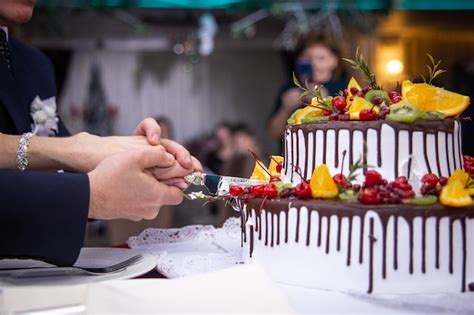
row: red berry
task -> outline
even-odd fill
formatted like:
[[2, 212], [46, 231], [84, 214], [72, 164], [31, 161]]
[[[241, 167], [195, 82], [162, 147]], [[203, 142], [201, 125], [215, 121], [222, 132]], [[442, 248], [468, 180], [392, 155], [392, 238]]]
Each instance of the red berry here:
[[243, 188], [239, 186], [232, 185], [229, 189], [229, 194], [234, 197], [240, 196], [240, 195], [244, 193], [244, 188]]
[[354, 184], [352, 187], [352, 189], [356, 192], [358, 192], [361, 188], [362, 187], [358, 184]]
[[323, 115], [325, 116], [329, 116], [334, 112], [330, 109], [324, 109], [323, 111]]
[[407, 182], [394, 182], [394, 188], [399, 189], [405, 191], [412, 191], [412, 186]]
[[354, 96], [352, 96], [348, 99], [352, 102], [354, 100]]
[[333, 113], [329, 116], [329, 120], [334, 121], [338, 121], [339, 119], [339, 114], [337, 113]]
[[278, 194], [278, 190], [275, 184], [271, 183], [264, 185], [263, 191], [262, 193], [262, 197], [266, 197], [271, 199], [276, 197]]
[[296, 197], [300, 199], [306, 199], [311, 197], [311, 189], [309, 183], [306, 181], [304, 181], [296, 185], [294, 192]]
[[345, 89], [343, 91], [343, 96], [346, 97], [348, 96], [348, 91], [349, 90]]
[[395, 182], [401, 183], [405, 183], [409, 181], [408, 180], [406, 176], [398, 176], [395, 180]]
[[351, 87], [350, 91], [352, 95], [356, 95], [359, 91], [356, 87]]
[[368, 109], [364, 109], [360, 111], [359, 115], [359, 119], [362, 121], [369, 121], [376, 120], [378, 115], [377, 114], [374, 110]]
[[463, 162], [464, 170], [470, 174], [472, 178], [473, 176], [474, 178], [474, 158], [470, 156], [465, 155], [464, 157], [463, 155]]
[[373, 103], [371, 104], [377, 105], [381, 105], [383, 103], [384, 99], [380, 96], [377, 95], [373, 97], [371, 101]]
[[392, 98], [396, 97], [401, 95], [396, 91], [390, 91], [388, 94], [390, 99], [394, 99]]
[[425, 175], [424, 175], [421, 180], [422, 183], [425, 184], [428, 189], [431, 189], [436, 188], [437, 185], [439, 181], [439, 179], [436, 174], [430, 173]]
[[439, 182], [441, 186], [445, 186], [447, 184], [448, 180], [449, 179], [443, 176], [440, 176], [439, 178]]
[[270, 182], [280, 182], [282, 181], [280, 177], [276, 176], [271, 176]]
[[332, 99], [332, 104], [337, 110], [342, 111], [346, 108], [347, 105], [346, 100], [343, 96], [337, 96]]
[[258, 198], [263, 196], [263, 190], [265, 186], [266, 185], [260, 184], [262, 185], [255, 185], [250, 187], [249, 189], [250, 193], [254, 195], [254, 196]]
[[349, 113], [345, 112], [346, 113], [342, 113], [338, 115], [338, 120], [341, 121], [348, 121], [350, 120], [350, 116]]
[[372, 87], [369, 85], [367, 86], [362, 89], [362, 91], [365, 95], [368, 91], [372, 90]]
[[369, 188], [370, 189], [365, 189], [360, 193], [358, 198], [361, 203], [366, 204], [380, 204], [382, 201], [377, 191], [373, 189]]
[[402, 96], [396, 96], [392, 98], [391, 99], [392, 103], [394, 103], [394, 104], [399, 102], [403, 100]]
[[365, 180], [364, 185], [368, 187], [370, 187], [375, 185], [379, 185], [383, 183], [383, 179], [381, 174], [378, 172], [374, 170], [368, 170], [365, 175]]
[[346, 185], [346, 177], [342, 174], [340, 173], [333, 176], [333, 180], [336, 184], [338, 186], [342, 188], [344, 188]]

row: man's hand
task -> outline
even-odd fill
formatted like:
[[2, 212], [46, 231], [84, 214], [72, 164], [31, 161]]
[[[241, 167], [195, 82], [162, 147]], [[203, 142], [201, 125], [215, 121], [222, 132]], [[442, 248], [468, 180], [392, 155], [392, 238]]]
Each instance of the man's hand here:
[[167, 139], [161, 139], [160, 143], [166, 150], [168, 152], [175, 156], [176, 159], [183, 168], [190, 170], [194, 172], [198, 171], [202, 172], [203, 169], [201, 163], [194, 157], [181, 145], [171, 140]]
[[88, 174], [90, 182], [90, 200], [89, 217], [97, 219], [115, 219], [122, 218], [134, 220], [155, 218], [162, 206], [179, 204], [182, 200], [182, 191], [178, 188], [168, 186], [158, 181], [147, 169], [156, 166], [163, 168], [170, 168], [175, 162], [175, 158], [161, 147], [153, 147], [120, 153], [105, 159], [92, 171]]

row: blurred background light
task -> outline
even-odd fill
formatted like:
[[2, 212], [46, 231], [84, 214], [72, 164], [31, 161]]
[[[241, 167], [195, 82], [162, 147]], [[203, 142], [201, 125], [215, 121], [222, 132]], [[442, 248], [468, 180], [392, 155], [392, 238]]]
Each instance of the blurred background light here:
[[389, 60], [386, 65], [386, 70], [387, 70], [389, 74], [398, 74], [402, 73], [403, 69], [403, 63], [398, 59], [391, 59], [393, 60]]

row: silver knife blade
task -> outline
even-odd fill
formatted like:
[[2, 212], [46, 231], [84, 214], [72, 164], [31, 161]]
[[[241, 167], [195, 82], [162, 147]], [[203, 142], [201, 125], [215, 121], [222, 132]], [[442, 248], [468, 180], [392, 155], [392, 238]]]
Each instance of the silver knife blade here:
[[245, 188], [254, 185], [265, 184], [268, 182], [259, 180], [245, 178], [225, 176], [208, 174], [204, 173], [196, 172], [184, 178], [190, 184], [201, 186], [205, 186], [211, 195], [218, 196], [226, 195], [229, 191], [230, 186], [234, 185], [239, 186]]

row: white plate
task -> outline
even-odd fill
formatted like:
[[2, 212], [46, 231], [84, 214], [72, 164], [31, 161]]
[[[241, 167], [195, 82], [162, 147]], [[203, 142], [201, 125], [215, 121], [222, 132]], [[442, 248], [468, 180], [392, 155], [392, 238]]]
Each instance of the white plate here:
[[[115, 248], [83, 248], [76, 263], [77, 265], [88, 266], [110, 266], [138, 254], [142, 254], [142, 259], [135, 263], [129, 266], [124, 270], [119, 272], [106, 274], [98, 276], [85, 275], [81, 275], [54, 277], [48, 277], [33, 279], [25, 279], [20, 281], [2, 280], [0, 277], [0, 283], [2, 286], [31, 285], [66, 285], [97, 282], [109, 280], [114, 280], [135, 278], [148, 272], [157, 266], [157, 257], [151, 254], [143, 253], [133, 249]], [[27, 260], [10, 259], [6, 260], [0, 260], [0, 269], [13, 268], [42, 267], [50, 267], [51, 265], [43, 262], [32, 260]]]

